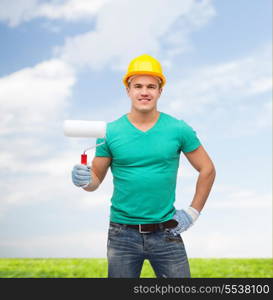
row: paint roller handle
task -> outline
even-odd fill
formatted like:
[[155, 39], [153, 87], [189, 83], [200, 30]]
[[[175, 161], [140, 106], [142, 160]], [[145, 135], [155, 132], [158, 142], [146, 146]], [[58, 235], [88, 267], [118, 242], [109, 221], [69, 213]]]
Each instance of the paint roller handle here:
[[85, 154], [85, 152], [103, 144], [105, 144], [105, 139], [104, 142], [99, 143], [94, 146], [88, 148], [84, 150], [83, 154], [81, 154], [81, 164], [86, 165], [87, 165], [87, 154]]
[[81, 164], [83, 165], [87, 165], [87, 156], [84, 152], [82, 155], [81, 153]]

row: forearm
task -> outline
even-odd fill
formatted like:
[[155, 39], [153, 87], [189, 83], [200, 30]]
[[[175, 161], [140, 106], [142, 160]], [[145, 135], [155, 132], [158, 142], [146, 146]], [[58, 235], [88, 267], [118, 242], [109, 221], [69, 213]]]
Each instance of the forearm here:
[[98, 188], [101, 182], [100, 181], [96, 175], [92, 170], [91, 168], [91, 182], [88, 186], [83, 188], [84, 190], [89, 192], [94, 191]]
[[191, 206], [200, 212], [203, 208], [206, 202], [212, 187], [216, 174], [215, 168], [211, 167], [210, 169], [201, 170], [199, 174], [196, 186], [195, 194], [190, 206]]

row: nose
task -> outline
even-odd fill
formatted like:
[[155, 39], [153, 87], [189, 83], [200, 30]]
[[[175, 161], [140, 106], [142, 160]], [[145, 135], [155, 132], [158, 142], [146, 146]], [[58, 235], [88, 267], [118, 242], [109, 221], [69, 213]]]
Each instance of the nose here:
[[145, 87], [144, 86], [141, 90], [141, 96], [144, 97], [148, 97], [149, 93], [148, 94], [148, 89]]

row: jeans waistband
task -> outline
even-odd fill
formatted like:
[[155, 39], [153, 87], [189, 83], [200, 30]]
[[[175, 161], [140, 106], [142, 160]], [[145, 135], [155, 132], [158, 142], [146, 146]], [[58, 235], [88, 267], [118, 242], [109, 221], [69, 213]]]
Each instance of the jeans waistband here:
[[163, 230], [167, 228], [173, 228], [177, 226], [177, 221], [173, 219], [160, 223], [144, 224], [130, 224], [116, 223], [111, 221], [110, 224], [113, 225], [117, 225], [135, 229], [137, 230], [141, 233], [147, 233], [154, 232], [159, 230]]

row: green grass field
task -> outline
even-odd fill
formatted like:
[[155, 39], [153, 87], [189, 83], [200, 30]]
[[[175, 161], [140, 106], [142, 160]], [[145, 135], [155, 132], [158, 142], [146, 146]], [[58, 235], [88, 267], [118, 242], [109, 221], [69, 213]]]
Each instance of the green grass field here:
[[[35, 259], [23, 258], [18, 259], [14, 258], [8, 259], [4, 258], [0, 258], [0, 278], [103, 278], [107, 277], [107, 259], [77, 258], [73, 258], [69, 259], [65, 258], [50, 258], [46, 259], [34, 258]], [[249, 259], [211, 259], [193, 258], [189, 260], [191, 269], [192, 278], [260, 278], [264, 277], [271, 278], [273, 277], [272, 270], [272, 259], [261, 259], [257, 258]], [[141, 275], [142, 278], [154, 278], [155, 276], [153, 271], [148, 261], [145, 261], [143, 267]]]

